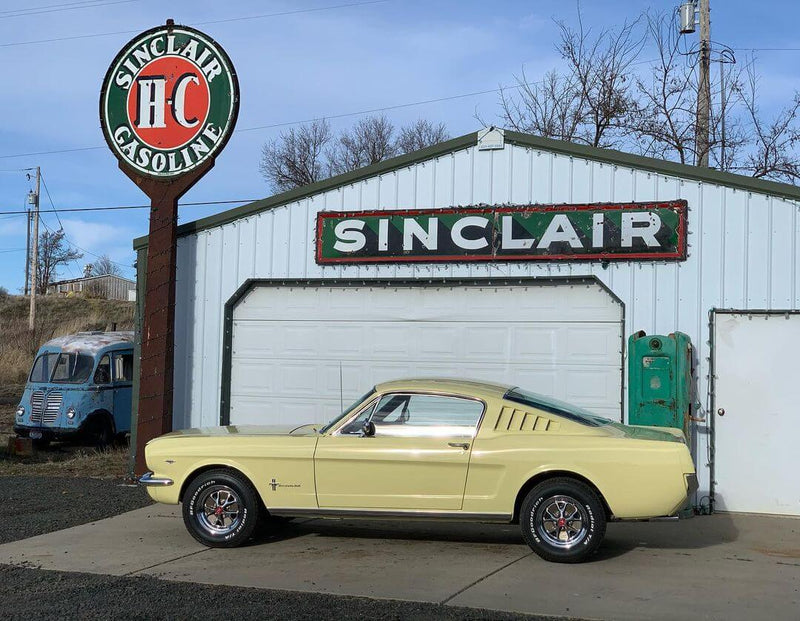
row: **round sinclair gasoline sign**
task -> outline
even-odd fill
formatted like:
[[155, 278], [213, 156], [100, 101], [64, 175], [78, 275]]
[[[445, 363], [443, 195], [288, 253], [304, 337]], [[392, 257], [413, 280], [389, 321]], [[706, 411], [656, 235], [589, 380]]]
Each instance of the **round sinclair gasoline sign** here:
[[238, 113], [239, 93], [237, 77], [229, 57], [213, 39], [190, 27], [173, 25], [169, 21], [166, 26], [157, 27], [140, 34], [127, 44], [113, 61], [104, 79], [100, 100], [100, 118], [105, 139], [121, 163], [131, 170], [146, 176], [168, 180], [190, 171], [217, 155], [226, 143], [235, 125]]

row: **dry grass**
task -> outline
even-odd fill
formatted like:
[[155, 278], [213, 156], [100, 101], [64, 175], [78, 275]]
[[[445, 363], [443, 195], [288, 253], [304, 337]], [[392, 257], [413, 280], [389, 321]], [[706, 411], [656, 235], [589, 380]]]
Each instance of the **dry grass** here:
[[8, 439], [14, 435], [12, 429], [15, 406], [7, 405], [0, 405], [0, 476], [43, 476], [88, 477], [107, 479], [120, 479], [127, 475], [129, 447], [117, 447], [102, 451], [89, 447], [85, 447], [68, 444], [55, 443], [45, 449], [38, 450], [30, 457], [11, 456], [7, 452]]
[[80, 297], [45, 297], [37, 299], [37, 319], [35, 331], [31, 334], [28, 330], [29, 299], [22, 296], [0, 296], [0, 403], [9, 403], [22, 391], [35, 354], [41, 344], [53, 338], [81, 331], [110, 329], [115, 322], [117, 330], [132, 330], [134, 323], [134, 303], [114, 300], [91, 299]]

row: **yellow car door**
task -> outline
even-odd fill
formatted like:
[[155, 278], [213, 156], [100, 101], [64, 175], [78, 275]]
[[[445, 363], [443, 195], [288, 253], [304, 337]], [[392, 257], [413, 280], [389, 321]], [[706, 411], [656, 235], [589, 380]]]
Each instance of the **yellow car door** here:
[[461, 510], [472, 443], [486, 404], [476, 399], [441, 394], [391, 393], [383, 396], [335, 429], [319, 438], [315, 454], [315, 475], [319, 508], [346, 508], [350, 509], [456, 511]]

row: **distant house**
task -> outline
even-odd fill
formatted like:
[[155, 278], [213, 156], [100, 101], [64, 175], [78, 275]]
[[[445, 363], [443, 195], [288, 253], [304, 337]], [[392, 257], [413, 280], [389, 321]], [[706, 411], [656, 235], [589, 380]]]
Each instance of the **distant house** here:
[[99, 298], [129, 301], [136, 301], [136, 282], [116, 275], [100, 275], [102, 276], [85, 277], [59, 281], [50, 283], [47, 289], [47, 295], [58, 295], [62, 296], [73, 295], [80, 295]]

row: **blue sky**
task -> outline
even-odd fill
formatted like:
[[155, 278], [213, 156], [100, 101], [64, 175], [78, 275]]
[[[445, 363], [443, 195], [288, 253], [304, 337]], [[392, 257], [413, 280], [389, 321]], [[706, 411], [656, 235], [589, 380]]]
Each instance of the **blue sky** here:
[[[258, 171], [261, 144], [279, 134], [281, 127], [252, 129], [475, 92], [512, 84], [523, 65], [529, 80], [560, 64], [553, 47], [557, 37], [552, 19], [575, 20], [576, 4], [528, 1], [391, 0], [356, 6], [340, 6], [361, 0], [241, 1], [86, 0], [87, 8], [64, 9], [69, 0], [0, 0], [0, 143], [0, 285], [18, 293], [24, 280], [25, 217], [1, 213], [21, 210], [32, 184], [21, 169], [39, 166], [56, 209], [145, 204], [147, 199], [118, 168], [99, 131], [98, 98], [103, 75], [116, 53], [134, 34], [104, 34], [143, 30], [162, 23], [169, 17], [207, 32], [225, 48], [236, 66], [241, 86], [241, 106], [237, 130], [211, 172], [183, 198], [183, 202], [260, 199], [271, 193]], [[754, 2], [712, 0], [712, 38], [735, 48], [800, 47], [797, 29], [800, 7], [793, 1]], [[93, 255], [108, 254], [128, 276], [133, 276], [131, 240], [147, 232], [147, 210], [92, 212], [66, 212], [58, 214], [70, 243], [85, 251], [85, 258], [58, 273], [61, 278], [76, 276]], [[445, 123], [453, 137], [479, 129], [475, 114], [494, 121], [498, 112], [496, 92], [386, 111], [398, 126], [421, 117]], [[776, 106], [800, 85], [800, 51], [758, 51], [757, 58], [763, 107]], [[658, 10], [677, 6], [678, 2], [583, 0], [584, 23], [607, 28], [648, 8]], [[225, 210], [225, 206], [182, 206], [179, 221], [184, 222]], [[43, 188], [41, 204], [45, 226], [57, 229], [60, 223]], [[268, 17], [262, 15], [323, 7], [338, 8]], [[350, 116], [332, 121], [335, 128], [348, 126], [359, 117]], [[38, 43], [19, 43], [96, 34], [104, 35]], [[16, 10], [42, 8], [34, 15], [17, 15]]]

